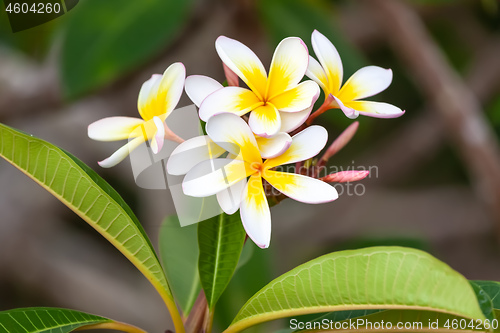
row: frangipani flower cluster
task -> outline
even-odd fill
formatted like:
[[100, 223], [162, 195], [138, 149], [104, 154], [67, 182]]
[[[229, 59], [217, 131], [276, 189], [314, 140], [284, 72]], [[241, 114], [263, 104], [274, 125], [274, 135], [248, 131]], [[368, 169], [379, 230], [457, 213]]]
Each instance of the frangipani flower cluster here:
[[[361, 180], [367, 176], [368, 172], [352, 171], [320, 176], [319, 167], [325, 165], [329, 158], [344, 146], [353, 137], [358, 125], [354, 123], [332, 143], [321, 159], [310, 162], [327, 145], [328, 133], [322, 126], [308, 126], [315, 117], [330, 108], [341, 108], [348, 117], [353, 118], [360, 114], [381, 117], [395, 117], [404, 113], [400, 109], [385, 103], [359, 101], [359, 99], [373, 95], [387, 88], [392, 79], [392, 72], [375, 66], [365, 67], [353, 75], [342, 88], [342, 65], [335, 46], [315, 30], [312, 35], [313, 48], [320, 61], [319, 63], [311, 57], [303, 41], [296, 37], [285, 38], [276, 48], [268, 74], [255, 53], [238, 41], [222, 36], [218, 38], [215, 44], [230, 86], [225, 87], [214, 79], [199, 75], [185, 76], [184, 66], [179, 63], [171, 65], [163, 75], [155, 75], [144, 83], [139, 94], [138, 108], [142, 118], [116, 117], [102, 119], [89, 126], [89, 137], [97, 140], [108, 141], [132, 138], [132, 140], [99, 165], [106, 167], [116, 165], [133, 149], [145, 141], [150, 141], [151, 150], [156, 153], [160, 152], [165, 138], [181, 143], [167, 160], [167, 171], [174, 175], [185, 175], [182, 185], [183, 191], [187, 196], [202, 197], [215, 195], [222, 210], [228, 214], [240, 213], [242, 223], [248, 235], [258, 246], [265, 248], [269, 246], [271, 235], [271, 216], [268, 198], [278, 201], [276, 193], [269, 193], [268, 189], [274, 188], [279, 194], [302, 202], [315, 204], [333, 201], [339, 197], [336, 189], [328, 183]], [[199, 109], [199, 118], [206, 122], [206, 134], [183, 141], [167, 127], [165, 121], [177, 104], [184, 88], [187, 94]], [[322, 87], [325, 94], [325, 102], [315, 113], [311, 113]], [[282, 172], [280, 166], [294, 164], [297, 168], [294, 173]], [[248, 87], [239, 87], [239, 77]], [[303, 80], [305, 75], [313, 80]]]

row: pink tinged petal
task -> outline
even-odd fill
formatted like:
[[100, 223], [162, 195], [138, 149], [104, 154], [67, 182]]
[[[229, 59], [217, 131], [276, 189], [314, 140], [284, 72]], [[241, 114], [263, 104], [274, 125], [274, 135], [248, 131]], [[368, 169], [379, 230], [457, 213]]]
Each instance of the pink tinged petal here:
[[297, 112], [280, 112], [281, 121], [281, 125], [280, 132], [288, 133], [298, 128], [308, 119], [314, 105], [311, 105], [310, 107], [304, 110]]
[[163, 148], [164, 139], [165, 135], [165, 128], [163, 123], [159, 118], [155, 116], [153, 119], [155, 125], [157, 130], [154, 136], [151, 141], [151, 148], [153, 153], [156, 154]]
[[120, 148], [108, 158], [102, 161], [98, 162], [99, 165], [104, 168], [110, 168], [116, 165], [126, 158], [131, 152], [144, 142], [144, 137], [137, 137], [130, 141], [125, 145]]
[[203, 100], [209, 95], [218, 90], [223, 88], [223, 85], [211, 78], [206, 76], [198, 75], [192, 75], [187, 77], [185, 83], [185, 90], [188, 96], [194, 104], [198, 107], [202, 104]]
[[241, 202], [242, 198], [242, 194], [247, 182], [246, 179], [242, 179], [242, 180], [238, 182], [224, 190], [216, 194], [217, 199], [219, 204], [222, 209], [226, 214], [231, 215], [235, 213], [240, 207]]
[[336, 189], [323, 181], [302, 175], [297, 174], [266, 170], [263, 175], [264, 179], [270, 183], [275, 188], [282, 193], [291, 198], [298, 201], [311, 204], [316, 204], [334, 201], [339, 197]]
[[225, 87], [214, 92], [206, 97], [200, 105], [199, 114], [200, 118], [204, 121], [208, 121], [209, 118], [217, 114], [224, 113], [233, 113], [239, 116], [241, 116], [249, 112], [264, 103], [256, 96], [254, 92], [245, 88], [237, 87]]
[[287, 133], [279, 133], [270, 138], [258, 137], [256, 139], [262, 158], [266, 159], [275, 157], [280, 155], [284, 153], [289, 147], [291, 145], [292, 139]]
[[368, 66], [360, 69], [350, 77], [336, 96], [345, 103], [351, 101], [361, 99], [375, 95], [386, 89], [391, 84], [393, 75], [392, 70], [383, 68], [376, 66]]
[[287, 112], [298, 112], [303, 110], [309, 107], [315, 103], [320, 94], [320, 90], [318, 85], [313, 81], [308, 80], [299, 84], [295, 87], [288, 90], [283, 93], [278, 95], [269, 101], [271, 103], [280, 111]]
[[253, 51], [240, 42], [224, 36], [220, 36], [216, 41], [215, 45], [218, 54], [225, 65], [235, 73], [246, 83], [249, 88], [255, 92], [261, 100], [264, 96], [266, 87], [267, 75], [264, 67]]
[[123, 140], [128, 139], [136, 127], [144, 123], [142, 119], [138, 118], [128, 117], [107, 117], [109, 118], [104, 118], [93, 123], [88, 126], [88, 134], [89, 138], [99, 141], [112, 141]]
[[225, 152], [225, 150], [216, 144], [207, 136], [198, 136], [185, 141], [175, 148], [168, 160], [166, 166], [168, 174], [177, 175], [181, 175], [185, 174], [197, 164], [206, 160], [217, 158]]
[[269, 159], [264, 163], [264, 168], [269, 169], [281, 165], [293, 163], [306, 160], [317, 155], [324, 147], [328, 139], [328, 133], [325, 128], [317, 125], [313, 125], [305, 129], [301, 132], [292, 137], [292, 143], [288, 149], [281, 155], [275, 158]]
[[271, 104], [269, 103], [259, 107], [254, 110], [250, 113], [249, 121], [249, 125], [251, 129], [256, 135], [264, 137], [270, 137], [274, 135], [278, 132], [281, 127], [281, 119], [280, 114], [276, 108]]
[[328, 86], [329, 92], [334, 94], [339, 91], [342, 83], [343, 75], [343, 68], [340, 56], [334, 45], [322, 34], [319, 31], [315, 30], [312, 34], [311, 40], [314, 51], [325, 72], [328, 79]]
[[370, 101], [355, 101], [347, 103], [349, 106], [357, 111], [362, 115], [367, 116], [378, 118], [396, 118], [401, 116], [406, 112], [393, 105], [387, 103]]
[[269, 78], [268, 78], [266, 94], [266, 100], [269, 100], [282, 93], [296, 86], [304, 76], [307, 69], [309, 58], [307, 47], [301, 39], [296, 37], [289, 37], [282, 40], [275, 50], [270, 68]]
[[247, 166], [245, 162], [238, 160], [234, 160], [223, 158], [208, 160], [199, 163], [187, 173], [183, 181], [182, 186], [184, 194], [195, 197], [204, 197], [212, 195], [222, 191], [235, 184], [254, 172]]
[[325, 93], [326, 96], [330, 93], [328, 89], [328, 79], [326, 74], [323, 68], [319, 62], [311, 56], [309, 56], [309, 62], [307, 70], [305, 75], [316, 82], [323, 90]]
[[344, 113], [349, 119], [356, 119], [359, 115], [359, 111], [358, 111], [343, 104], [341, 100], [336, 97], [332, 95], [337, 105]]
[[334, 141], [328, 148], [324, 155], [322, 156], [321, 160], [326, 162], [331, 157], [334, 155], [349, 143], [352, 138], [355, 134], [359, 126], [359, 122], [354, 122], [346, 128]]
[[239, 117], [233, 114], [226, 113], [211, 117], [207, 123], [206, 128], [207, 133], [214, 142], [238, 158], [248, 162], [262, 162], [257, 143], [254, 135], [245, 121]]
[[249, 179], [243, 194], [240, 209], [241, 218], [245, 231], [255, 244], [262, 248], [268, 248], [270, 243], [271, 233], [271, 216], [269, 207], [262, 183], [262, 178], [258, 175], [252, 175]]
[[231, 70], [228, 66], [223, 63], [223, 67], [228, 86], [239, 86], [239, 79], [238, 75]]
[[369, 175], [369, 171], [368, 170], [364, 170], [356, 171], [358, 170], [354, 171], [343, 171], [327, 175], [327, 176], [321, 178], [320, 181], [321, 180], [328, 183], [336, 182], [340, 183], [347, 182], [357, 181], [361, 180], [365, 178]]

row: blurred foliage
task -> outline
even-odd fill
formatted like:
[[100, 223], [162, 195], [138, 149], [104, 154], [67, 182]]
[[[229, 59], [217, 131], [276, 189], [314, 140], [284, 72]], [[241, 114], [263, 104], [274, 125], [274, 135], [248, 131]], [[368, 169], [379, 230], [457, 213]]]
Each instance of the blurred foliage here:
[[67, 23], [62, 51], [61, 72], [63, 83], [63, 93], [68, 98], [73, 98], [103, 86], [141, 65], [153, 55], [164, 49], [179, 36], [182, 29], [186, 23], [193, 0], [179, 1], [152, 0], [136, 1], [106, 0], [108, 1], [86, 0], [67, 14]]

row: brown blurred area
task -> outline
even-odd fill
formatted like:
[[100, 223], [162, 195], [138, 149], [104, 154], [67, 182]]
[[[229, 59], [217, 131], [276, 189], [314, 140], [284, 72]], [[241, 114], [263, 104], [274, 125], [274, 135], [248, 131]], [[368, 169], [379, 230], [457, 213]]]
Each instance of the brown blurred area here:
[[[398, 105], [407, 113], [400, 119], [371, 119], [361, 116], [359, 130], [352, 142], [332, 159], [332, 165], [347, 167], [374, 167], [372, 175], [363, 182], [363, 195], [344, 193], [335, 203], [311, 206], [287, 199], [272, 210], [273, 223], [271, 248], [267, 251], [271, 259], [271, 277], [275, 276], [319, 255], [335, 250], [380, 244], [414, 246], [428, 251], [470, 279], [500, 280], [500, 156], [498, 142], [500, 127], [500, 33], [498, 1], [413, 1], [361, 0], [348, 1], [315, 2], [336, 28], [335, 32], [365, 64], [393, 68], [394, 79], [390, 89], [373, 99]], [[155, 245], [162, 218], [175, 213], [168, 191], [141, 189], [135, 185], [128, 158], [113, 169], [100, 169], [96, 162], [110, 156], [121, 144], [94, 142], [87, 137], [87, 125], [106, 116], [137, 116], [136, 100], [140, 85], [154, 73], [161, 73], [174, 61], [185, 63], [188, 75], [201, 74], [223, 81], [223, 69], [214, 47], [215, 38], [223, 34], [247, 44], [268, 68], [278, 34], [272, 28], [286, 19], [264, 12], [267, 2], [202, 0], [195, 3], [184, 27], [174, 41], [143, 63], [109, 83], [77, 99], [64, 100], [59, 68], [61, 41], [55, 37], [42, 57], [35, 58], [6, 44], [0, 44], [0, 122], [42, 138], [73, 153], [110, 182], [131, 206]], [[124, 257], [73, 213], [7, 162], [0, 160], [0, 310], [29, 306], [69, 307], [136, 324], [150, 332], [163, 332], [169, 325], [169, 317], [155, 291]], [[317, 120], [329, 130], [331, 142], [350, 122], [339, 110], [330, 110]], [[296, 21], [282, 25], [303, 26], [308, 35], [300, 36], [308, 43], [312, 30], [306, 12], [296, 14]], [[348, 73], [351, 53], [338, 48]], [[33, 38], [43, 33], [43, 27], [31, 28]], [[192, 104], [184, 93], [179, 106]]]

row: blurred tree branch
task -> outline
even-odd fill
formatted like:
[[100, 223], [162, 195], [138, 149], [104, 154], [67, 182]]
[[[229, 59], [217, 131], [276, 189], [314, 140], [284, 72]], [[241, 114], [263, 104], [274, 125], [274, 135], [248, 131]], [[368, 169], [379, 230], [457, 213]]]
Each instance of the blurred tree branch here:
[[395, 52], [406, 64], [412, 73], [419, 88], [430, 100], [433, 107], [437, 110], [446, 131], [462, 158], [477, 192], [480, 197], [489, 208], [497, 224], [498, 231], [500, 234], [500, 152], [496, 138], [485, 118], [477, 100], [458, 75], [446, 61], [438, 46], [433, 42], [419, 16], [403, 2], [390, 0], [376, 0], [364, 2], [372, 8], [382, 26], [387, 34]]

